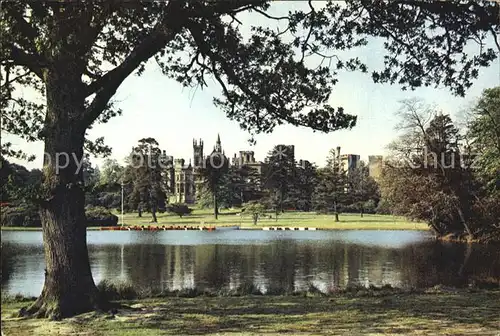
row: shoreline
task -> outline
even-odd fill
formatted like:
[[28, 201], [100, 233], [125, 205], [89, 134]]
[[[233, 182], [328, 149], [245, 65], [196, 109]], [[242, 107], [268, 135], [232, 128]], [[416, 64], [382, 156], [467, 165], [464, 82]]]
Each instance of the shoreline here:
[[[198, 224], [200, 225], [193, 224], [185, 225], [188, 227], [215, 227], [215, 231], [219, 228], [226, 228], [239, 226], [239, 230], [282, 231], [351, 231], [355, 230], [372, 231], [429, 231], [429, 227], [424, 227], [420, 224], [419, 226], [393, 226], [385, 224], [383, 225], [372, 225], [374, 226], [362, 225], [357, 226], [348, 223], [345, 225], [337, 225], [329, 227], [312, 225], [308, 226], [300, 225], [288, 225], [290, 224], [262, 226], [260, 225], [255, 226], [251, 225], [228, 225]], [[0, 231], [42, 231], [42, 227], [7, 227], [1, 226]], [[113, 228], [120, 227], [120, 225], [108, 227], [87, 227], [87, 231], [114, 231], [106, 228]], [[161, 225], [145, 225], [145, 227], [161, 227]], [[134, 225], [124, 225], [125, 229]], [[164, 231], [162, 230], [146, 230], [144, 231]], [[118, 231], [129, 231], [127, 230], [115, 230]]]
[[[226, 224], [216, 225], [204, 223], [199, 225], [193, 224], [184, 225], [187, 227], [194, 228], [187, 231], [201, 231], [200, 228], [206, 228], [202, 231], [217, 232], [217, 228], [225, 229], [235, 227], [234, 230], [253, 231], [259, 231], [274, 232], [272, 231], [286, 232], [335, 231], [408, 231], [431, 232], [430, 228], [421, 223], [417, 223], [420, 225], [408, 226], [392, 226], [387, 224], [377, 225], [354, 225], [350, 223], [338, 223], [328, 227], [322, 226], [314, 226], [292, 225], [286, 224], [269, 226], [255, 225], [242, 225], [242, 226]], [[496, 244], [500, 243], [500, 238], [480, 239], [482, 238], [469, 239], [466, 235], [449, 234], [439, 237], [433, 237], [434, 240], [445, 243], [478, 244]], [[123, 227], [119, 225], [110, 227], [87, 227], [87, 231], [147, 231], [151, 232], [168, 231], [184, 231], [184, 229], [163, 229], [163, 225], [144, 225], [144, 230], [138, 229], [132, 229], [128, 230], [127, 228], [133, 228], [133, 225], [124, 225], [124, 229], [116, 229]], [[42, 232], [42, 227], [7, 227], [1, 226], [0, 231], [29, 232]]]

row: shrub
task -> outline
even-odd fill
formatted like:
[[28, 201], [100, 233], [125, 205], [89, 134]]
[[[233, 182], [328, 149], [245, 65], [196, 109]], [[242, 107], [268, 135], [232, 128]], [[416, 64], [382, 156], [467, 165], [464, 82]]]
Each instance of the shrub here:
[[271, 286], [265, 291], [265, 295], [278, 296], [282, 296], [290, 294], [294, 293], [293, 292], [293, 290], [288, 290], [282, 287], [276, 286]]
[[392, 214], [392, 206], [390, 202], [384, 199], [381, 199], [376, 209], [376, 213], [379, 214], [389, 215]]
[[265, 206], [258, 201], [251, 201], [249, 202], [244, 204], [243, 206], [242, 212], [249, 213], [252, 217], [254, 226], [255, 225], [256, 225], [258, 220], [261, 215], [265, 214]]
[[187, 215], [191, 213], [193, 210], [186, 205], [184, 204], [168, 204], [166, 207], [166, 211], [170, 212], [168, 213], [173, 213], [177, 215], [182, 218], [183, 215]]
[[[35, 205], [29, 204], [21, 204], [16, 206], [6, 206], [2, 207], [1, 216], [1, 225], [11, 227], [41, 227], [41, 221], [38, 209]], [[102, 207], [90, 207], [86, 209], [87, 225], [90, 226], [116, 226], [118, 223], [118, 217], [114, 215], [108, 210]]]
[[88, 207], [86, 210], [87, 226], [116, 226], [118, 223], [118, 217], [110, 212], [109, 210], [103, 207]]
[[309, 283], [308, 288], [306, 294], [309, 296], [325, 296], [325, 292], [324, 294], [318, 287], [311, 283]]
[[21, 204], [16, 206], [6, 206], [2, 207], [1, 216], [1, 226], [18, 227], [41, 227], [41, 220], [36, 206], [28, 204]]
[[369, 213], [372, 214], [376, 213], [377, 208], [377, 204], [378, 205], [376, 201], [372, 199], [371, 199], [363, 203], [364, 211], [365, 213]]
[[262, 294], [261, 290], [252, 283], [243, 283], [232, 293], [230, 293], [236, 296], [239, 295], [262, 295]]
[[97, 286], [97, 287], [102, 298], [107, 301], [120, 300], [127, 300], [134, 299], [138, 297], [137, 293], [131, 284], [124, 282], [120, 282], [114, 283], [108, 280], [102, 280]]
[[121, 209], [121, 194], [118, 192], [108, 192], [104, 191], [106, 192], [101, 192], [98, 194], [97, 205], [104, 207], [108, 209]]

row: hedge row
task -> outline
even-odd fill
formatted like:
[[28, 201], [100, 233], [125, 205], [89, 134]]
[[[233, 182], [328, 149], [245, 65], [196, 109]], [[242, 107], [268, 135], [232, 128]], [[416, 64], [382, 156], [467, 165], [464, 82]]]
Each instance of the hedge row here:
[[[1, 226], [12, 227], [41, 227], [41, 221], [38, 210], [34, 205], [19, 205], [17, 206], [2, 206], [1, 213]], [[118, 223], [118, 217], [110, 212], [110, 211], [102, 207], [86, 208], [87, 226], [116, 226]]]

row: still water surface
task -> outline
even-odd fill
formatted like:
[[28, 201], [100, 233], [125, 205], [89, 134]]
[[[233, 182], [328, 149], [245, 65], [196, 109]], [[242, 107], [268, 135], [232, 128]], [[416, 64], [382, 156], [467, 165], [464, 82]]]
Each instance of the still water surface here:
[[[413, 231], [267, 231], [229, 230], [212, 232], [200, 231], [88, 231], [87, 236], [92, 272], [96, 283], [103, 279], [128, 281], [138, 288], [150, 288], [158, 290], [192, 288], [216, 290], [236, 288], [242, 284], [252, 283], [263, 291], [274, 289], [291, 291], [306, 289], [311, 283], [325, 292], [350, 285], [377, 286], [387, 284], [400, 287], [427, 287], [439, 284], [454, 286], [465, 286], [477, 279], [500, 278], [500, 251], [497, 246], [467, 246], [462, 244], [440, 243], [433, 241], [429, 233]], [[38, 296], [43, 286], [44, 262], [42, 236], [41, 232], [27, 232], [3, 231], [2, 236], [2, 272], [1, 287], [3, 293]]]

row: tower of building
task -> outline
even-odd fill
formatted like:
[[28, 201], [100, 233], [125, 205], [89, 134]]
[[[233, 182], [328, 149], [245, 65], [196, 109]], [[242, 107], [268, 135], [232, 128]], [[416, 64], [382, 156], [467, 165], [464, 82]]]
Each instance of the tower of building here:
[[276, 158], [276, 159], [283, 160], [288, 160], [292, 162], [294, 162], [295, 158], [295, 149], [294, 145], [289, 145], [279, 144], [274, 147], [273, 154]]
[[382, 173], [383, 165], [383, 156], [379, 155], [370, 155], [368, 158], [368, 162], [369, 176], [370, 176], [376, 180], [378, 180], [380, 177]]
[[222, 148], [221, 143], [220, 136], [218, 133], [217, 138], [216, 144], [214, 148], [214, 152], [221, 153], [222, 153]]
[[253, 151], [239, 151], [239, 157], [235, 156], [233, 159], [233, 164], [237, 166], [241, 166], [256, 163]]
[[199, 142], [195, 139], [193, 139], [193, 166], [196, 167], [201, 167], [203, 164], [204, 157], [203, 152], [203, 140], [199, 138]]
[[343, 154], [340, 156], [341, 160], [341, 167], [348, 175], [352, 173], [355, 169], [359, 168], [360, 164], [360, 155], [354, 154]]

